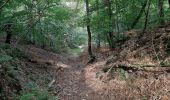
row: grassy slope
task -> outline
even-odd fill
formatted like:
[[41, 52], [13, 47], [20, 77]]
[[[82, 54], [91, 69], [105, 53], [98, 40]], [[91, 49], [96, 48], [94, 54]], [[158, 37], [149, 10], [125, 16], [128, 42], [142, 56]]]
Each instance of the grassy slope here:
[[1, 43], [0, 46], [0, 89], [0, 98], [1, 100], [12, 99], [12, 100], [17, 99], [26, 100], [30, 100], [31, 98], [44, 99], [46, 100], [49, 96], [47, 89], [48, 85], [48, 83], [52, 80], [50, 75], [48, 71], [49, 70], [46, 66], [48, 65], [43, 64], [39, 64], [31, 62], [30, 63], [30, 58], [27, 57], [23, 52], [16, 48], [12, 48], [8, 45]]

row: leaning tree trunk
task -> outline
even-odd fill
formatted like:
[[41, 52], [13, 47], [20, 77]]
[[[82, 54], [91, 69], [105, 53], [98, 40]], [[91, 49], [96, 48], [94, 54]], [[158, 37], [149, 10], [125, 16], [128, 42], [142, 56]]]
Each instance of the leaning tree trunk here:
[[91, 43], [91, 37], [90, 24], [90, 16], [89, 5], [89, 1], [87, 0], [85, 0], [86, 6], [87, 22], [87, 26], [88, 38], [88, 51], [90, 58], [89, 62], [87, 63], [93, 63], [95, 59], [95, 58], [92, 52]]
[[7, 3], [11, 0], [7, 0], [1, 5], [0, 6], [0, 11], [6, 4], [7, 6]]
[[147, 4], [147, 0], [145, 0], [143, 5], [138, 15], [134, 21], [131, 26], [131, 29], [133, 29], [139, 21], [139, 20], [144, 12]]
[[160, 20], [159, 20], [161, 25], [164, 25], [165, 24], [164, 17], [164, 10], [163, 6], [164, 0], [158, 0], [158, 8]]
[[147, 10], [145, 14], [145, 25], [144, 23], [143, 33], [145, 33], [147, 27], [149, 15], [150, 6], [151, 4], [151, 0], [148, 0], [148, 6]]

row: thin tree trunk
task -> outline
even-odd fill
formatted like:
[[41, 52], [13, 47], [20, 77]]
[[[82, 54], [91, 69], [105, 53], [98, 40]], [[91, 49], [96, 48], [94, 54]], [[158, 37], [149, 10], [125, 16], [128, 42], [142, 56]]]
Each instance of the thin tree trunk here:
[[5, 30], [7, 35], [6, 38], [5, 43], [10, 44], [11, 42], [12, 32], [12, 28], [11, 30], [12, 26], [12, 22], [9, 21], [7, 24], [6, 26], [5, 24]]
[[31, 0], [31, 4], [32, 3], [29, 7], [28, 5], [29, 14], [30, 13], [27, 17], [29, 18], [28, 25], [28, 31], [29, 29], [28, 34], [28, 38], [30, 38], [30, 40], [28, 42], [32, 44], [36, 44], [35, 43], [34, 37], [35, 39], [34, 34], [34, 22], [33, 9], [33, 0]]
[[170, 8], [170, 0], [168, 0], [169, 6]]
[[6, 0], [6, 2], [4, 2], [0, 7], [0, 11], [7, 3], [11, 0]]
[[77, 1], [76, 5], [75, 10], [77, 10], [79, 6], [80, 0], [77, 0]]
[[98, 32], [97, 37], [97, 48], [100, 48], [101, 47], [101, 43], [100, 34]]
[[147, 0], [145, 0], [143, 5], [138, 15], [134, 21], [131, 26], [131, 29], [133, 29], [139, 21], [139, 20], [144, 12], [147, 4]]
[[11, 33], [7, 33], [6, 39], [5, 43], [10, 44], [11, 43], [11, 39], [12, 35]]
[[112, 20], [112, 10], [111, 5], [112, 7], [111, 3], [112, 4], [110, 0], [105, 0], [105, 3], [108, 8], [107, 9], [108, 14], [109, 18], [109, 31], [107, 36], [109, 45], [111, 50], [112, 49], [114, 48], [113, 37], [113, 36], [112, 32], [113, 34], [112, 29], [113, 25]]
[[163, 25], [165, 24], [164, 17], [164, 10], [163, 6], [164, 0], [158, 0], [158, 7], [160, 20], [160, 24]]
[[[100, 39], [100, 34], [98, 30], [97, 37], [97, 48], [100, 48], [101, 44], [99, 43], [101, 42]], [[98, 0], [96, 0], [97, 10], [97, 16], [99, 16], [99, 4]], [[98, 20], [97, 27], [99, 30], [100, 28], [100, 20]]]
[[92, 52], [91, 43], [91, 37], [90, 24], [90, 19], [89, 6], [89, 1], [87, 0], [85, 0], [86, 6], [87, 22], [87, 26], [88, 38], [88, 51], [90, 58], [89, 62], [87, 63], [93, 63], [95, 59], [95, 58]]
[[148, 0], [148, 6], [145, 16], [146, 14], [145, 18], [145, 22], [143, 30], [143, 33], [145, 33], [147, 26], [148, 22], [149, 12], [150, 8], [151, 0]]

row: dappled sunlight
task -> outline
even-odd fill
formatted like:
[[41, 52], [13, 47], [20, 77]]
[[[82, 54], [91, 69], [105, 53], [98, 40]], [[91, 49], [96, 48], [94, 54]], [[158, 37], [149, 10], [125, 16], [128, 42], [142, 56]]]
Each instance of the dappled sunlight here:
[[156, 63], [156, 62], [152, 60], [153, 59], [149, 57], [146, 57], [142, 58], [137, 58], [139, 59], [135, 58], [131, 58], [127, 59], [129, 61], [127, 62], [131, 62], [129, 63], [136, 65], [134, 64], [139, 65], [157, 65], [159, 63]]
[[170, 24], [169, 19], [170, 11], [170, 0], [132, 0], [106, 0], [0, 0], [0, 100], [73, 100], [170, 100]]
[[65, 64], [60, 61], [56, 64], [58, 66], [56, 67], [68, 68], [70, 68], [72, 66], [70, 65]]

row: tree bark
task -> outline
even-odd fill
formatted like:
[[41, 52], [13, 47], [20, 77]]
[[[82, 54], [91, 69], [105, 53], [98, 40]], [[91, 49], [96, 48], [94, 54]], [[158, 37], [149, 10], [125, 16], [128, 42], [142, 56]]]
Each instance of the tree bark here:
[[107, 37], [107, 39], [111, 50], [112, 49], [114, 48], [113, 38], [113, 34], [111, 33], [113, 33], [112, 29], [113, 25], [112, 20], [112, 7], [111, 9], [112, 4], [110, 0], [105, 0], [104, 3], [106, 5], [109, 18], [109, 29]]
[[90, 24], [90, 19], [89, 6], [89, 1], [87, 0], [85, 0], [86, 6], [87, 22], [87, 26], [88, 38], [88, 51], [90, 58], [89, 62], [87, 63], [93, 63], [95, 59], [95, 58], [92, 52], [91, 41], [91, 37]]
[[7, 3], [11, 0], [6, 0], [6, 2], [4, 2], [0, 7], [0, 11]]
[[147, 0], [145, 0], [143, 5], [138, 15], [134, 21], [131, 26], [131, 29], [133, 29], [139, 21], [139, 20], [144, 12], [147, 4]]
[[148, 0], [148, 6], [145, 16], [145, 22], [143, 30], [143, 33], [145, 33], [147, 27], [148, 21], [149, 13], [151, 1], [152, 0]]
[[170, 0], [168, 0], [169, 6], [170, 8]]
[[161, 25], [164, 25], [165, 24], [164, 17], [164, 10], [163, 6], [164, 0], [158, 0], [158, 8], [160, 20], [159, 20]]
[[6, 39], [5, 43], [10, 44], [11, 43], [11, 39], [12, 35], [11, 33], [7, 33]]
[[12, 28], [11, 30], [12, 26], [12, 22], [8, 21], [10, 22], [7, 22], [6, 26], [5, 24], [5, 30], [7, 35], [6, 38], [5, 43], [10, 44], [11, 42], [12, 32]]
[[[101, 40], [100, 39], [100, 34], [98, 30], [97, 37], [97, 48], [100, 48], [101, 44], [100, 45]], [[97, 10], [97, 16], [99, 16], [99, 2], [100, 1], [96, 0]], [[99, 30], [100, 28], [100, 20], [98, 20], [97, 27]]]

